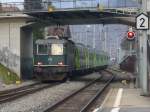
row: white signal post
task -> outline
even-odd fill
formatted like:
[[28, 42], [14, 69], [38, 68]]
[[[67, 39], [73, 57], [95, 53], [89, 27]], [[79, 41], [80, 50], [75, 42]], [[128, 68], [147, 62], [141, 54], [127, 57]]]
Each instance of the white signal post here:
[[132, 55], [132, 42], [135, 38], [135, 34], [132, 30], [129, 29], [128, 33], [127, 31], [127, 38], [130, 42], [129, 46], [130, 44], [130, 49], [129, 53], [131, 53], [128, 55]]

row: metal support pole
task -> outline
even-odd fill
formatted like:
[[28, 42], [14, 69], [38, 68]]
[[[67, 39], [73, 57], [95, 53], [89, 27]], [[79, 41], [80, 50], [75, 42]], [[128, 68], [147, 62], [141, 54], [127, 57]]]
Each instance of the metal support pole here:
[[61, 7], [61, 0], [60, 1], [60, 9]]
[[130, 41], [129, 43], [130, 51], [129, 55], [132, 56], [132, 42]]
[[95, 35], [96, 36], [95, 32], [96, 34], [95, 29], [95, 25], [93, 25], [94, 28], [92, 29], [94, 30], [93, 33], [93, 49], [95, 49], [95, 37], [96, 39]]
[[[141, 95], [147, 96], [148, 94], [149, 96], [148, 85], [148, 79], [147, 64], [147, 31], [142, 31], [142, 35], [140, 37], [140, 42], [141, 46], [140, 51], [140, 58], [141, 56], [140, 61], [141, 59], [140, 63], [141, 61], [140, 66], [141, 64], [140, 69], [141, 69], [140, 72], [141, 70], [140, 75], [141, 77], [142, 75], [141, 80], [142, 86], [142, 90]], [[145, 13], [146, 15], [147, 11], [147, 0], [142, 0], [142, 7], [143, 13]]]
[[76, 8], [76, 0], [73, 0], [73, 8]]
[[10, 57], [11, 45], [10, 41], [11, 43], [11, 37], [10, 39], [11, 33], [10, 35], [11, 31], [11, 28], [10, 30], [11, 23], [9, 21], [8, 25], [9, 23], [9, 39], [8, 37], [9, 41], [8, 39], [9, 45], [8, 58], [8, 60], [7, 65], [9, 69], [10, 65], [9, 67], [10, 64]]
[[137, 74], [136, 79], [136, 88], [141, 88], [142, 86], [141, 87], [141, 83], [140, 79], [142, 79], [142, 77], [140, 77], [140, 73], [141, 75], [140, 70], [140, 59], [141, 61], [140, 57], [141, 59], [140, 54], [140, 49], [141, 47], [140, 44], [141, 46], [140, 41], [140, 33], [141, 35], [140, 30], [137, 34], [137, 42], [136, 40], [137, 44], [137, 48], [136, 59], [136, 76]]
[[142, 56], [143, 58], [142, 49], [142, 43], [143, 45], [142, 38], [142, 31], [139, 31], [139, 79], [140, 83], [139, 84], [141, 89], [143, 86], [143, 81], [142, 70], [143, 72], [142, 66], [143, 62], [142, 64]]
[[109, 47], [109, 52], [111, 58], [112, 50], [111, 52], [111, 47]]
[[88, 44], [87, 39], [88, 37], [88, 33], [87, 35], [88, 31], [86, 31], [86, 47]]
[[107, 35], [107, 31], [108, 30], [104, 31], [104, 50], [106, 53], [106, 41]]

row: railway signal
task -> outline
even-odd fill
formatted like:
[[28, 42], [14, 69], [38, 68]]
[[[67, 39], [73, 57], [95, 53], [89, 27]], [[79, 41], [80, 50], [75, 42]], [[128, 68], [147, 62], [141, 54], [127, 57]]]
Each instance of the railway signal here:
[[129, 31], [128, 33], [127, 31], [127, 39], [129, 40], [133, 40], [135, 37], [135, 33], [133, 31]]

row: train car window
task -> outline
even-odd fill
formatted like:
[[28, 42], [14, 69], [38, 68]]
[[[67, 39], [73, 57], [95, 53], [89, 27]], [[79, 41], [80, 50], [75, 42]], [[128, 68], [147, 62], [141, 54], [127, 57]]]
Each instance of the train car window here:
[[47, 45], [39, 44], [38, 47], [37, 54], [47, 54], [48, 52]]
[[63, 44], [52, 44], [51, 47], [51, 55], [63, 55]]

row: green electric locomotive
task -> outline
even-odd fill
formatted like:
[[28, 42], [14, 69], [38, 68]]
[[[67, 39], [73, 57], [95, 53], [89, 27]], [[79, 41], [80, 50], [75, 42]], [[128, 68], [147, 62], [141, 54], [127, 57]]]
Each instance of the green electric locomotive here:
[[108, 55], [104, 52], [96, 52], [95, 50], [88, 48], [85, 46], [81, 44], [76, 44], [70, 40], [60, 39], [56, 37], [51, 37], [47, 39], [37, 40], [35, 43], [35, 50], [36, 48], [34, 55], [34, 70], [35, 76], [39, 79], [43, 81], [57, 80], [58, 81], [66, 79], [70, 76], [73, 75], [77, 75], [78, 73], [96, 70], [104, 69], [107, 67], [109, 59]]

